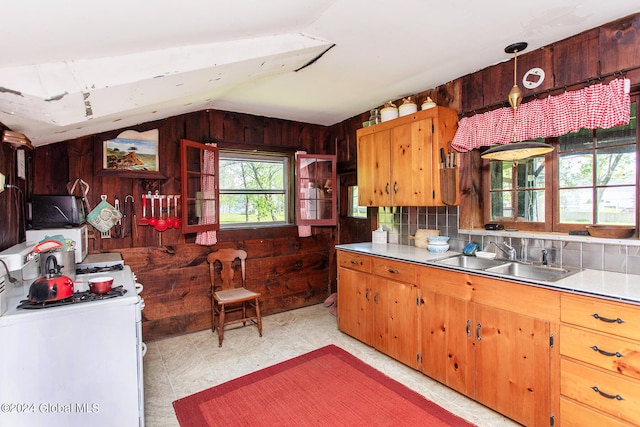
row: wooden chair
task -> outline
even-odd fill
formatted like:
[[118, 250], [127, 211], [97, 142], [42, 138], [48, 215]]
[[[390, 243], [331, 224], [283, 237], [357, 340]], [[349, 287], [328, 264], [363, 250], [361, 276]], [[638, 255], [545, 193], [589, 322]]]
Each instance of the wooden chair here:
[[[260, 338], [262, 334], [262, 322], [259, 304], [260, 293], [253, 292], [245, 288], [246, 281], [245, 274], [245, 262], [247, 254], [244, 250], [226, 249], [221, 249], [216, 252], [209, 254], [207, 259], [209, 263], [212, 298], [212, 331], [218, 331], [219, 347], [221, 347], [224, 337], [224, 327], [229, 324], [250, 322], [257, 325]], [[242, 287], [234, 287], [233, 282], [234, 272], [232, 264], [236, 259], [240, 259], [242, 278]], [[215, 261], [220, 261], [222, 267], [221, 274], [222, 284], [217, 291], [215, 284]], [[240, 311], [243, 315], [239, 319], [235, 317], [228, 319], [227, 314]], [[216, 322], [216, 315], [219, 320]], [[250, 309], [246, 310], [248, 305]]]

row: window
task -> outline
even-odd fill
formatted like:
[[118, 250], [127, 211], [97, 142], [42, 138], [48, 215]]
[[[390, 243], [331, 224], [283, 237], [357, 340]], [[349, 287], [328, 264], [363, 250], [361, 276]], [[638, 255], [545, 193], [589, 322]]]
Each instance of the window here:
[[584, 225], [601, 224], [636, 225], [638, 176], [637, 171], [637, 102], [631, 104], [631, 120], [629, 124], [608, 129], [582, 130], [544, 141], [555, 146], [555, 150], [547, 155], [520, 160], [515, 168], [512, 162], [500, 161], [490, 161], [487, 170], [488, 178], [484, 196], [489, 202], [485, 207], [485, 222], [502, 222], [508, 227], [537, 231], [556, 231], [565, 232], [581, 229]]
[[367, 206], [359, 206], [358, 193], [358, 186], [348, 186], [348, 193], [349, 207], [348, 216], [356, 218], [367, 218]]
[[290, 224], [289, 208], [289, 177], [290, 169], [288, 156], [279, 155], [253, 154], [234, 152], [226, 152], [221, 150], [219, 162], [220, 223], [222, 228], [269, 226]]
[[336, 178], [336, 155], [321, 155], [298, 153], [296, 157], [296, 179], [297, 225], [310, 226], [337, 225], [337, 200], [335, 188]]

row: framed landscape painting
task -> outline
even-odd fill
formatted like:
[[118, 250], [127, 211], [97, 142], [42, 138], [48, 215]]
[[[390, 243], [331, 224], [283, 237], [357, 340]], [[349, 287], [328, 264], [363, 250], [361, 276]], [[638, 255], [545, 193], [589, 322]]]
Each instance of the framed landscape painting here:
[[140, 132], [129, 130], [123, 132], [113, 139], [103, 141], [103, 149], [102, 170], [98, 173], [101, 175], [114, 175], [126, 177], [161, 178], [159, 166], [158, 145], [158, 129], [154, 129], [146, 132]]

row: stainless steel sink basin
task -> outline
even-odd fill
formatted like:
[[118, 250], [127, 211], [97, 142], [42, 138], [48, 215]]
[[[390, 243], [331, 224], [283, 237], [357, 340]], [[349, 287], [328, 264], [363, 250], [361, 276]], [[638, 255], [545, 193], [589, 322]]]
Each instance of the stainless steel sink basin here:
[[562, 268], [538, 265], [528, 264], [518, 262], [499, 259], [487, 259], [470, 256], [459, 255], [435, 261], [436, 264], [465, 269], [483, 271], [493, 273], [505, 277], [527, 279], [531, 280], [553, 282], [569, 276], [581, 270], [570, 267], [562, 267]]
[[501, 265], [490, 267], [483, 270], [512, 277], [519, 278], [546, 281], [556, 281], [566, 277], [579, 271], [578, 269], [572, 268], [561, 268], [545, 266], [525, 264], [514, 262], [508, 262]]
[[480, 270], [483, 270], [488, 268], [497, 266], [504, 265], [506, 261], [500, 260], [495, 260], [489, 259], [479, 258], [472, 256], [468, 256], [460, 255], [436, 261], [436, 263], [449, 266], [456, 267]]

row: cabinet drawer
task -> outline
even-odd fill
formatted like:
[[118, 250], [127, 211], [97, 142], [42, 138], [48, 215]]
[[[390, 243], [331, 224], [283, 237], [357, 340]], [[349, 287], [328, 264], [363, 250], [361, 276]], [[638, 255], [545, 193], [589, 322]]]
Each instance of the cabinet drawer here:
[[561, 394], [572, 399], [628, 422], [635, 422], [640, 419], [640, 381], [628, 379], [620, 375], [615, 375], [575, 362], [561, 358], [560, 377]]
[[338, 263], [339, 267], [341, 267], [360, 271], [370, 273], [371, 271], [371, 265], [372, 259], [370, 256], [349, 252], [338, 251]]
[[414, 284], [415, 282], [415, 265], [404, 262], [384, 259], [376, 259], [373, 265], [373, 271], [375, 275], [402, 282]]
[[612, 336], [572, 327], [561, 324], [560, 331], [560, 351], [561, 355], [573, 358], [599, 367], [615, 373], [619, 373], [640, 380], [640, 343]]
[[560, 398], [560, 424], [564, 427], [606, 426], [613, 427], [627, 427], [632, 425], [596, 411], [590, 408], [565, 398]]
[[636, 340], [640, 340], [640, 306], [636, 306], [629, 304], [610, 302], [595, 298], [583, 297], [566, 294], [562, 294], [561, 299], [561, 322], [567, 323]]

